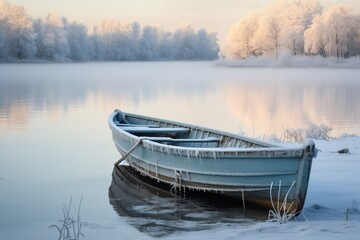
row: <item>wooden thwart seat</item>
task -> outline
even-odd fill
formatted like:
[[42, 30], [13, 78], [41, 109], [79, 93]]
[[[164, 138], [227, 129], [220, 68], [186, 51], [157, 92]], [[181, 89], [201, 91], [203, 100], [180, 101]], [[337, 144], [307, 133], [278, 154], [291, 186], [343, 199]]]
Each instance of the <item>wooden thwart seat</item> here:
[[143, 140], [148, 140], [156, 142], [160, 142], [179, 143], [198, 143], [215, 142], [219, 142], [223, 139], [219, 138], [212, 137], [201, 139], [185, 139], [176, 139], [165, 137], [142, 137]]
[[118, 121], [114, 121], [115, 125], [121, 127], [145, 127], [154, 128], [158, 128], [161, 126], [157, 125], [143, 124], [144, 125], [140, 124], [135, 124], [125, 123], [121, 123]]
[[149, 133], [153, 134], [160, 133], [185, 133], [191, 131], [187, 128], [180, 128], [182, 127], [176, 128], [169, 128], [151, 127], [146, 127], [137, 125], [135, 126], [121, 126], [121, 130], [122, 129], [127, 132], [132, 133], [136, 133], [140, 134], [142, 133], [144, 134]]

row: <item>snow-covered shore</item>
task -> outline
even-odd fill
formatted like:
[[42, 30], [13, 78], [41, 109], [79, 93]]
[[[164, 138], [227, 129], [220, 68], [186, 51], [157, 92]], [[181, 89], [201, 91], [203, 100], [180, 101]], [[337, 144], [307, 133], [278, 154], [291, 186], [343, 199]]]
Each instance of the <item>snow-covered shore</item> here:
[[[191, 232], [177, 235], [169, 236], [168, 239], [256, 239], [347, 239], [359, 239], [360, 229], [360, 177], [359, 173], [360, 167], [360, 137], [347, 137], [331, 141], [315, 140], [316, 146], [320, 151], [317, 157], [313, 162], [307, 198], [303, 212], [294, 220], [286, 224], [281, 224], [270, 222], [263, 222], [245, 226], [241, 225], [227, 225], [207, 231]], [[339, 154], [337, 151], [344, 148], [349, 149], [349, 154]]]
[[287, 52], [281, 53], [278, 59], [269, 58], [265, 57], [250, 57], [246, 59], [238, 60], [224, 60], [226, 59], [216, 61], [216, 66], [231, 67], [270, 67], [281, 68], [285, 67], [294, 68], [360, 68], [360, 57], [355, 57], [343, 59], [339, 59], [335, 57], [329, 57], [325, 58], [320, 56], [293, 56]]

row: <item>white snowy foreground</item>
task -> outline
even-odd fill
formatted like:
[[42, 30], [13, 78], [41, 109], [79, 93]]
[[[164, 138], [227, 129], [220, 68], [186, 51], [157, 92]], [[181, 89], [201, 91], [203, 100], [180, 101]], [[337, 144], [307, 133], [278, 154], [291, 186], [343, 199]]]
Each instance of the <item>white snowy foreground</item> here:
[[[246, 225], [225, 225], [211, 230], [185, 233], [169, 236], [165, 239], [265, 239], [317, 239], [321, 240], [336, 239], [360, 239], [360, 137], [348, 137], [330, 141], [315, 141], [317, 147], [320, 151], [317, 157], [313, 162], [307, 198], [303, 212], [294, 220], [286, 224], [280, 224], [272, 222], [263, 222]], [[349, 154], [339, 154], [337, 151], [344, 148], [349, 148]]]

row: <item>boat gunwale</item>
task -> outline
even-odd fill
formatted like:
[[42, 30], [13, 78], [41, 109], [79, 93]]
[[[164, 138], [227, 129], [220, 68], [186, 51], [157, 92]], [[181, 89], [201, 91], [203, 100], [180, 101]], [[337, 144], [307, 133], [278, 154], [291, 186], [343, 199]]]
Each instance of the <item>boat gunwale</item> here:
[[[257, 152], [261, 153], [266, 152], [287, 151], [302, 151], [306, 148], [305, 144], [300, 144], [296, 147], [292, 146], [291, 147], [275, 145], [264, 141], [260, 141], [252, 138], [220, 130], [199, 126], [183, 123], [164, 119], [142, 116], [144, 115], [131, 114], [123, 112], [122, 113], [131, 117], [135, 117], [174, 124], [195, 129], [195, 128], [211, 132], [215, 134], [218, 134], [236, 138], [250, 143], [254, 143], [265, 147], [193, 147], [179, 146], [169, 145], [149, 140], [144, 137], [137, 136], [124, 130], [120, 127], [115, 124], [113, 118], [119, 113], [115, 110], [110, 116], [108, 121], [112, 129], [132, 139], [136, 142], [142, 138], [142, 142], [161, 148], [166, 148], [174, 150], [188, 151], [206, 153], [253, 153]], [[267, 147], [263, 145], [268, 145]]]

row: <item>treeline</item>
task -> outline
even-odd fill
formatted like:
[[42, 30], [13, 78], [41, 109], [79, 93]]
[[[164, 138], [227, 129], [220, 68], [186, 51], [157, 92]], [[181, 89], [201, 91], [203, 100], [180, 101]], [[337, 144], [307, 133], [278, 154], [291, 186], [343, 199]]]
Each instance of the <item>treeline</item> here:
[[253, 12], [244, 17], [237, 23], [233, 25], [228, 35], [226, 53], [226, 57], [230, 59], [243, 59], [252, 56], [265, 56], [272, 57], [277, 59], [281, 52], [289, 52], [293, 55], [319, 55], [325, 57], [334, 56], [332, 57], [343, 58], [360, 55], [360, 14], [353, 14], [350, 7], [340, 5], [336, 5], [326, 10], [315, 0], [279, 0], [259, 11]]
[[111, 20], [102, 21], [98, 26], [94, 27], [93, 31], [90, 35], [87, 27], [83, 24], [75, 22], [69, 22], [66, 17], [59, 18], [54, 11], [47, 15], [45, 19], [34, 19], [29, 16], [23, 6], [13, 5], [0, 0], [0, 61], [8, 61], [27, 60], [60, 62], [73, 61], [125, 61], [148, 60], [212, 60], [217, 58], [219, 53], [218, 39], [215, 33], [208, 33], [204, 28], [196, 31], [189, 25], [183, 25], [173, 32], [165, 31], [161, 28], [152, 26], [141, 27], [138, 22], [128, 23]]

